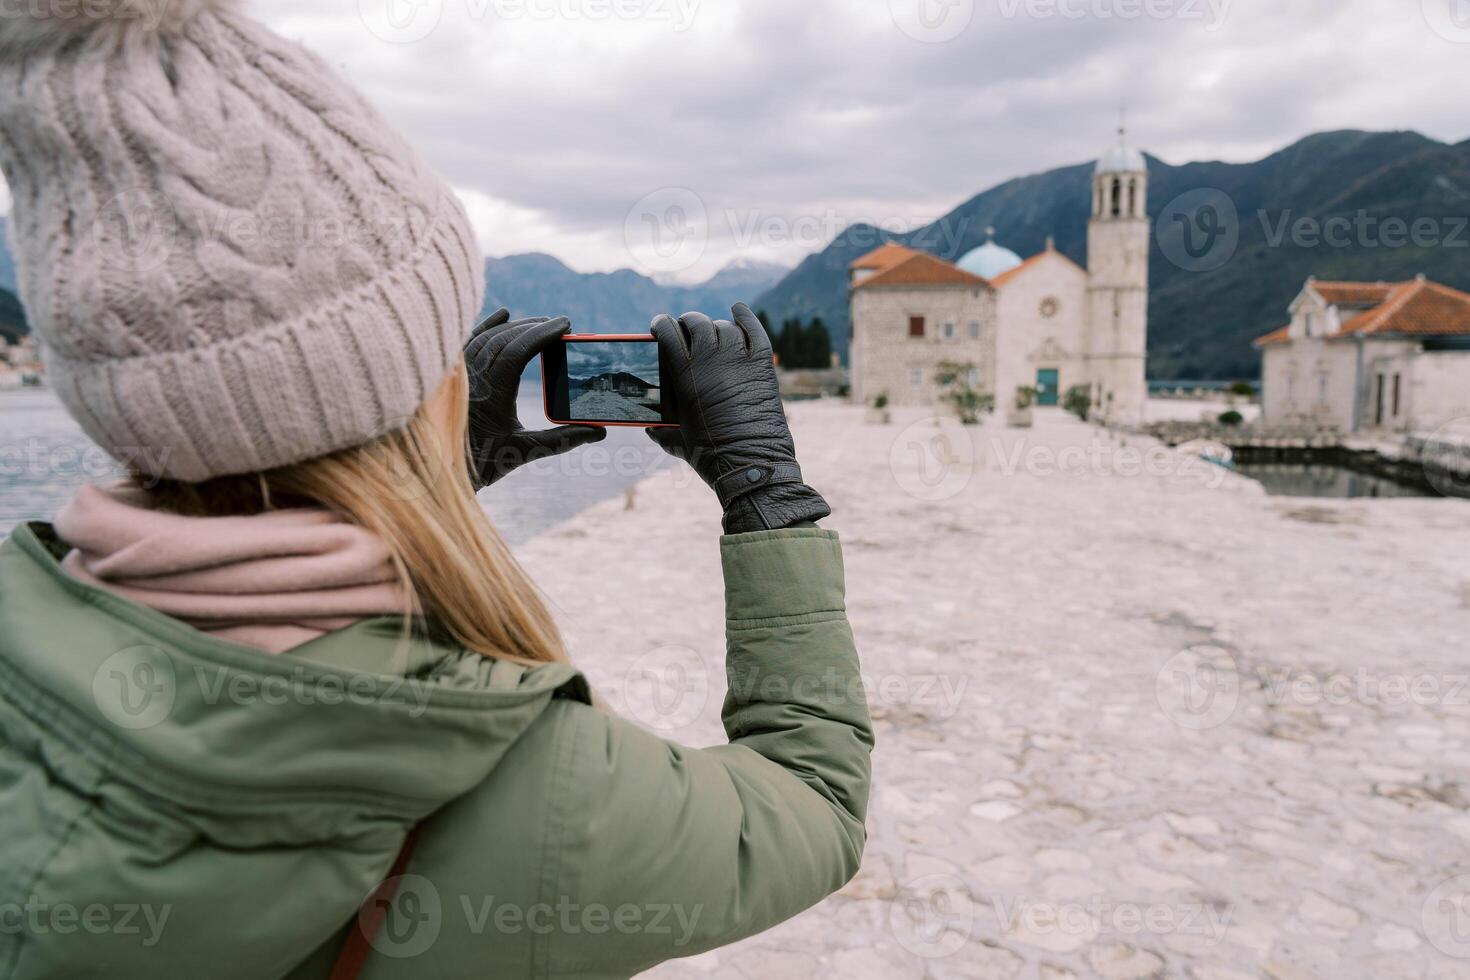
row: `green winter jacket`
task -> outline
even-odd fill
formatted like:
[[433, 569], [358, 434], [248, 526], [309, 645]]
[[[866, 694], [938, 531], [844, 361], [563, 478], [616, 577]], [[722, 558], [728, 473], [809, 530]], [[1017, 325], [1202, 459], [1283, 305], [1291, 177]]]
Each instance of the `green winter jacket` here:
[[57, 563], [63, 547], [47, 525], [28, 525], [0, 547], [0, 978], [108, 977], [313, 978], [326, 976], [360, 904], [389, 869], [409, 829], [422, 821], [418, 842], [363, 974], [366, 978], [622, 977], [758, 933], [818, 902], [855, 874], [864, 842], [872, 732], [844, 607], [841, 551], [834, 533], [808, 528], [726, 537], [721, 544], [726, 585], [729, 694], [722, 709], [730, 745], [698, 750], [675, 745], [591, 707], [582, 675], [559, 664], [531, 670], [467, 654], [420, 632], [405, 644], [399, 619], [368, 620], [274, 657], [212, 638], [170, 618], [70, 578]]

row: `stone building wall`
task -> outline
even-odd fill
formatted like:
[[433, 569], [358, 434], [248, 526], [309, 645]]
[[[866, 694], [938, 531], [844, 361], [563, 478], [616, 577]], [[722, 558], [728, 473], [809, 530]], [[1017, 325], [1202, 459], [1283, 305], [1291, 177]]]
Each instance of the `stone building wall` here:
[[[976, 388], [995, 393], [997, 310], [995, 291], [987, 288], [929, 287], [910, 286], [857, 288], [852, 294], [852, 332], [850, 358], [854, 401], [867, 402], [880, 393], [888, 393], [891, 405], [928, 406], [936, 404], [939, 392], [933, 376], [941, 361], [953, 361], [974, 364]], [[909, 320], [913, 315], [925, 318], [925, 337], [909, 337]], [[954, 337], [945, 339], [944, 323], [954, 323]], [[971, 337], [971, 323], [979, 323], [979, 339]]]

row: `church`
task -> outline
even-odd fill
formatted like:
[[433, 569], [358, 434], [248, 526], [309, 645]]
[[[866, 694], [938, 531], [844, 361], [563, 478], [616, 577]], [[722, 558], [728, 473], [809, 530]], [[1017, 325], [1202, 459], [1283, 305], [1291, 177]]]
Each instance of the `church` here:
[[1150, 225], [1147, 213], [1148, 172], [1144, 154], [1129, 146], [1120, 128], [1118, 141], [1095, 166], [1086, 270], [1048, 244], [1043, 251], [1025, 260], [995, 241], [993, 229], [987, 241], [954, 263], [890, 242], [854, 261], [850, 270], [852, 392], [856, 401], [867, 402], [884, 393], [893, 405], [932, 406], [940, 399], [935, 373], [944, 361], [968, 366], [970, 387], [992, 395], [1001, 414], [1013, 405], [1018, 388], [1034, 388], [1038, 405], [1058, 405], [1072, 388], [1085, 390], [1096, 415], [1122, 423], [1140, 421], [1144, 410]]

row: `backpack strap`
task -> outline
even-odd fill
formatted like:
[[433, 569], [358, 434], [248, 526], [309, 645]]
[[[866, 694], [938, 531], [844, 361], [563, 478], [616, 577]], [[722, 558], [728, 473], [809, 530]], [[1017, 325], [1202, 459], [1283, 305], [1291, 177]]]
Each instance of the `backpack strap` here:
[[386, 876], [366, 899], [352, 923], [329, 976], [329, 980], [356, 980], [362, 971], [375, 939], [385, 920], [397, 890], [399, 877], [405, 872], [415, 846], [420, 827], [416, 824], [409, 832], [394, 862]]

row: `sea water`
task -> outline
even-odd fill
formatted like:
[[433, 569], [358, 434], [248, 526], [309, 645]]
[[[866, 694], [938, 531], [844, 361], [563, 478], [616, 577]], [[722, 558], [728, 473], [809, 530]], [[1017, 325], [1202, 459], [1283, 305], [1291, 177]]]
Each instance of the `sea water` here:
[[[123, 469], [92, 443], [66, 413], [54, 393], [41, 387], [0, 391], [0, 537], [22, 522], [49, 520], [82, 485], [111, 483], [122, 477]], [[559, 457], [537, 461], [482, 492], [479, 498], [499, 530], [512, 544], [519, 543], [605, 499], [619, 495], [636, 482], [669, 464], [669, 458], [650, 442], [641, 428], [612, 428], [605, 442]], [[532, 429], [546, 426], [539, 385], [528, 385], [522, 390], [518, 408], [522, 422]]]

